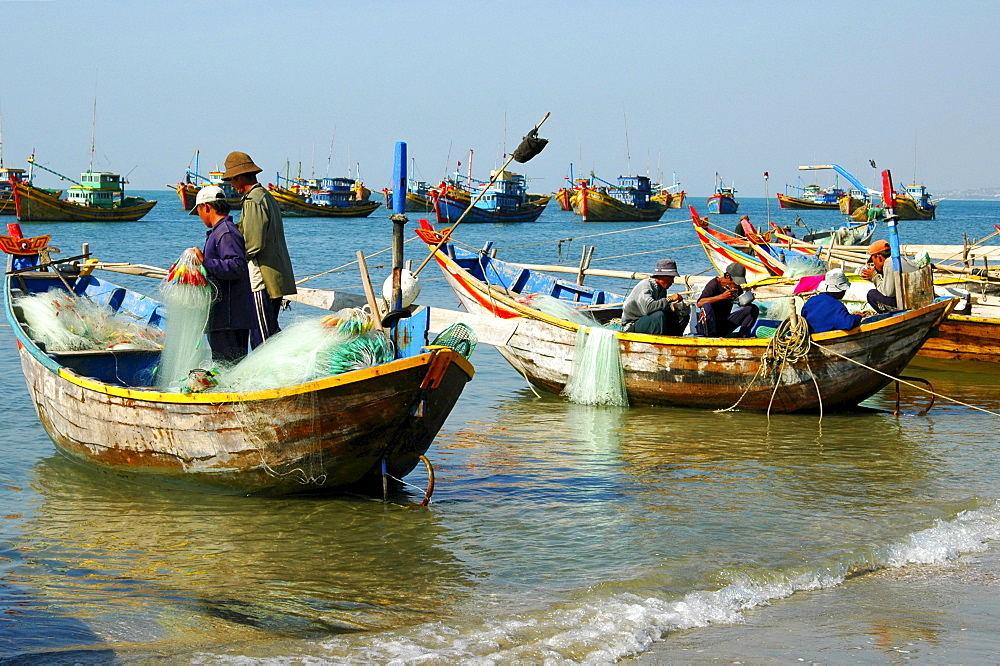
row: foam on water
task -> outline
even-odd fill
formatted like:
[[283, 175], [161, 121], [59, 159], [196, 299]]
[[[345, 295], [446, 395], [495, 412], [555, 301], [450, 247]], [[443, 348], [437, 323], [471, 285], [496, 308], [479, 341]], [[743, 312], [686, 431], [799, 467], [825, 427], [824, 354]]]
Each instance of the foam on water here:
[[830, 566], [809, 570], [732, 575], [730, 584], [718, 589], [693, 591], [676, 600], [622, 593], [576, 605], [554, 607], [548, 610], [487, 619], [477, 626], [456, 621], [450, 623], [434, 622], [397, 632], [334, 639], [321, 644], [331, 658], [353, 662], [400, 663], [450, 661], [478, 664], [490, 664], [523, 661], [554, 663], [606, 663], [645, 652], [673, 631], [723, 624], [743, 623], [745, 612], [801, 592], [839, 586], [848, 576], [883, 569], [946, 562], [966, 553], [987, 550], [989, 542], [1000, 538], [1000, 501], [979, 509], [962, 512], [950, 521], [938, 520], [935, 526], [912, 534], [898, 542], [856, 553], [852, 559]]

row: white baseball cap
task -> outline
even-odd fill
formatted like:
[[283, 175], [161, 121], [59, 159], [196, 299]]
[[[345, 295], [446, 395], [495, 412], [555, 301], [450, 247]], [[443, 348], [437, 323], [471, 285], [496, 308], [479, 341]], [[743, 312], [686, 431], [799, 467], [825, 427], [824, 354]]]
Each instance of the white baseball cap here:
[[208, 185], [201, 188], [197, 194], [195, 204], [190, 213], [192, 215], [197, 214], [197, 210], [200, 205], [208, 202], [220, 200], [226, 200], [226, 196], [224, 190], [220, 187], [216, 185]]

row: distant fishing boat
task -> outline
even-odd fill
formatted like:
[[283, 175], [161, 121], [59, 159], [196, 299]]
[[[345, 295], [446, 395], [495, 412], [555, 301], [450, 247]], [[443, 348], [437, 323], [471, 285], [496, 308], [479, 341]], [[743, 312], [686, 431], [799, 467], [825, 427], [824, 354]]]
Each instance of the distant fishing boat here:
[[[75, 184], [69, 188], [66, 200], [25, 182], [14, 183], [14, 194], [17, 220], [28, 222], [51, 221], [78, 222], [125, 221], [136, 221], [142, 218], [156, 205], [157, 201], [126, 195], [124, 189], [124, 180], [118, 173], [88, 171], [81, 174], [79, 182], [41, 165], [37, 166]], [[33, 154], [28, 160], [30, 164], [36, 164]]]
[[656, 191], [651, 198], [652, 201], [665, 205], [669, 208], [676, 209], [681, 209], [686, 199], [686, 192], [680, 188], [680, 184], [674, 176], [674, 182], [668, 186], [661, 184], [654, 188]]
[[[525, 176], [507, 171], [491, 171], [492, 184], [488, 182], [478, 186], [478, 191], [474, 193], [464, 189], [451, 187], [447, 184], [431, 190], [437, 220], [444, 224], [453, 223], [465, 213], [464, 222], [485, 223], [535, 222], [543, 211], [551, 198], [549, 195], [532, 195], [527, 192]], [[478, 201], [473, 202], [480, 193], [482, 194]]]
[[[650, 335], [611, 331], [618, 343], [626, 390], [630, 403], [717, 409], [732, 407], [754, 411], [792, 412], [854, 406], [876, 393], [901, 372], [955, 304], [955, 299], [942, 299], [927, 306], [883, 317], [854, 329], [813, 335], [807, 353], [796, 361], [767, 365], [772, 340]], [[467, 311], [505, 326], [498, 351], [532, 383], [556, 394], [565, 388], [573, 371], [578, 335], [587, 324], [543, 312], [530, 305], [532, 293], [561, 299], [569, 306], [583, 308], [604, 324], [621, 315], [621, 297], [605, 291], [557, 279], [522, 266], [493, 258], [490, 243], [478, 252], [466, 251], [447, 243], [433, 253], [447, 281]], [[422, 225], [417, 234], [432, 248], [443, 238], [428, 226]], [[757, 325], [776, 326], [778, 322], [763, 320]]]
[[736, 190], [734, 185], [726, 186], [720, 178], [718, 173], [715, 173], [715, 193], [707, 199], [707, 205], [710, 213], [723, 214], [733, 214], [737, 213], [739, 206], [739, 202], [735, 199]]
[[209, 171], [207, 177], [199, 174], [199, 163], [200, 151], [196, 151], [194, 159], [194, 170], [190, 166], [186, 169], [184, 181], [166, 185], [176, 191], [180, 200], [183, 210], [188, 211], [194, 207], [197, 194], [200, 189], [207, 185], [215, 185], [221, 187], [225, 193], [227, 201], [232, 208], [242, 208], [242, 195], [235, 191], [230, 182], [223, 180], [223, 172], [218, 170]]
[[[31, 174], [25, 175], [25, 169], [4, 167], [0, 166], [0, 215], [16, 215], [16, 207], [14, 197], [14, 184], [23, 182], [31, 184]], [[58, 198], [62, 196], [63, 191], [56, 189], [49, 189], [39, 188], [44, 192]]]
[[401, 321], [410, 344], [396, 347], [395, 360], [282, 388], [233, 392], [164, 392], [149, 383], [160, 360], [160, 350], [117, 344], [113, 348], [76, 351], [45, 348], [28, 324], [19, 299], [53, 290], [96, 306], [105, 306], [135, 324], [161, 329], [168, 313], [152, 298], [76, 270], [67, 262], [55, 271], [40, 260], [33, 239], [15, 239], [13, 247], [34, 247], [8, 262], [5, 296], [6, 315], [16, 342], [26, 383], [41, 424], [60, 452], [77, 461], [136, 479], [156, 480], [221, 489], [231, 492], [276, 495], [354, 490], [381, 495], [390, 477], [401, 479], [422, 462], [431, 467], [424, 456], [475, 371], [461, 354], [448, 346], [427, 347], [427, 312]]
[[839, 208], [839, 199], [848, 194], [840, 187], [822, 188], [817, 184], [811, 184], [804, 187], [796, 187], [797, 196], [788, 195], [788, 187], [786, 183], [786, 192], [776, 194], [781, 209], [814, 209], [835, 210]]
[[[434, 204], [431, 192], [432, 187], [427, 182], [410, 179], [407, 182], [406, 203], [405, 212], [419, 212], [426, 213], [434, 211]], [[392, 207], [392, 202], [393, 190], [386, 188], [382, 191], [385, 198], [385, 205], [388, 209]]]
[[380, 202], [368, 200], [371, 192], [358, 181], [348, 178], [292, 179], [284, 179], [278, 174], [276, 178], [278, 185], [269, 185], [269, 190], [277, 201], [283, 215], [294, 217], [366, 217], [380, 207]]
[[571, 197], [571, 204], [574, 212], [582, 217], [584, 221], [658, 221], [667, 209], [667, 205], [652, 200], [653, 194], [650, 178], [644, 176], [620, 176], [616, 186], [594, 177], [591, 178], [591, 185], [584, 185], [574, 191]]
[[904, 186], [906, 191], [895, 193], [895, 213], [900, 220], [929, 220], [935, 218], [937, 204], [931, 201], [931, 196], [924, 185], [913, 184]]

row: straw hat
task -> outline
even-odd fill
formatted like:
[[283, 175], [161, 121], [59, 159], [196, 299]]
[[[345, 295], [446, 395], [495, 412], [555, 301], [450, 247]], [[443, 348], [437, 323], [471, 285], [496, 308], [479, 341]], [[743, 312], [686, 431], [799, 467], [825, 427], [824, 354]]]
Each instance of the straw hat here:
[[242, 152], [234, 151], [229, 154], [225, 161], [225, 171], [222, 179], [227, 181], [238, 175], [259, 173], [263, 170], [254, 163], [248, 154]]

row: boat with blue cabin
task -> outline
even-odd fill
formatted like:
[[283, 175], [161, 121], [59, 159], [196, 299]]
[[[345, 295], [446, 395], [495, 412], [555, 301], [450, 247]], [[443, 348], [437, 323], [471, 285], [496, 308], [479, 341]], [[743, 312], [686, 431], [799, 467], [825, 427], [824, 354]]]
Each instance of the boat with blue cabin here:
[[508, 171], [491, 171], [491, 181], [478, 186], [481, 191], [474, 194], [461, 188], [453, 188], [447, 185], [431, 190], [438, 222], [445, 224], [455, 223], [464, 213], [463, 222], [483, 222], [487, 223], [508, 222], [535, 222], [543, 211], [551, 198], [549, 195], [528, 195], [525, 176]]
[[719, 214], [733, 214], [737, 213], [739, 206], [739, 202], [735, 199], [736, 190], [734, 185], [726, 186], [718, 175], [716, 172], [715, 193], [707, 199], [707, 204], [709, 212]]
[[371, 193], [359, 181], [349, 178], [329, 177], [305, 179], [288, 179], [276, 174], [276, 184], [269, 184], [268, 188], [278, 203], [283, 215], [293, 217], [366, 217], [380, 207], [380, 203], [366, 198]]
[[584, 221], [658, 221], [669, 207], [655, 201], [650, 179], [645, 176], [619, 176], [617, 186], [591, 175], [590, 185], [585, 184], [576, 189], [569, 199], [574, 212], [582, 217]]

